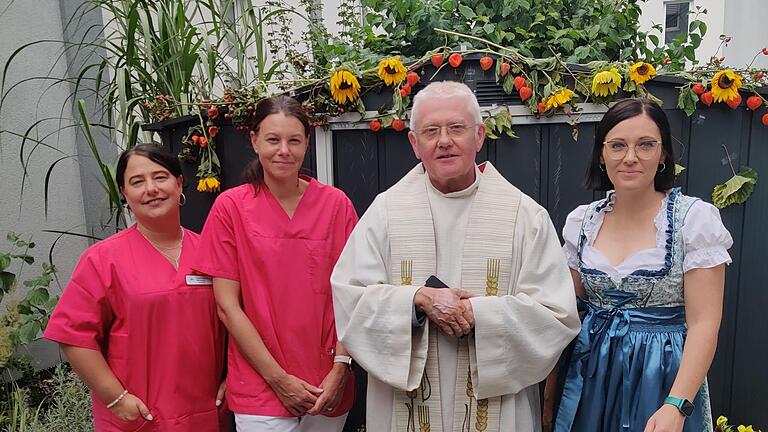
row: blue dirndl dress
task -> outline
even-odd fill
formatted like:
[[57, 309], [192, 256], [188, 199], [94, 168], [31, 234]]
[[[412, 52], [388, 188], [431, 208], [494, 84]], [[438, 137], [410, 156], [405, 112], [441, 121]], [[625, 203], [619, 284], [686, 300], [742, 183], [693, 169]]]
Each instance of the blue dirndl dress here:
[[[592, 203], [588, 208], [582, 223], [577, 250], [581, 280], [588, 296], [585, 316], [569, 362], [554, 426], [555, 432], [642, 432], [649, 418], [661, 407], [675, 380], [682, 356], [686, 333], [685, 313], [683, 295], [683, 241], [680, 228], [689, 208], [698, 199], [683, 195], [678, 188], [669, 193], [666, 208], [667, 226], [664, 267], [657, 270], [637, 270], [626, 276], [618, 283], [602, 271], [585, 267], [581, 256], [586, 238], [584, 224], [612, 202], [613, 197]], [[685, 421], [684, 432], [708, 432], [713, 430], [707, 384], [706, 380], [693, 402], [695, 412]]]

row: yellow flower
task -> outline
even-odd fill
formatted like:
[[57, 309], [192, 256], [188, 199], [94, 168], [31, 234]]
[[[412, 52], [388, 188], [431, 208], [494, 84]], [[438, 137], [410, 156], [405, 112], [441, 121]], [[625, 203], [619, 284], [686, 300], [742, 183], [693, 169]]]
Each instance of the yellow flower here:
[[728, 420], [728, 418], [727, 417], [720, 415], [722, 416], [719, 416], [716, 422], [716, 425], [721, 427], [727, 424]]
[[388, 86], [401, 83], [406, 78], [407, 70], [400, 60], [400, 56], [395, 56], [390, 58], [381, 60], [378, 69], [378, 75]]
[[752, 426], [752, 425], [747, 426], [739, 425], [737, 429], [738, 431], [739, 432], [755, 432]]
[[330, 79], [330, 91], [332, 96], [336, 102], [343, 105], [348, 101], [351, 102], [357, 99], [359, 95], [360, 83], [353, 73], [346, 69], [337, 69], [332, 75]]
[[197, 188], [197, 191], [202, 192], [218, 192], [220, 189], [220, 182], [218, 178], [214, 177], [204, 177], [199, 180]]
[[630, 80], [631, 78], [637, 85], [642, 85], [656, 75], [656, 70], [651, 64], [643, 62], [637, 62], [629, 67]]
[[564, 105], [570, 102], [574, 95], [574, 92], [571, 90], [566, 88], [558, 91], [554, 93], [546, 99], [545, 104], [545, 111], [559, 107]]
[[738, 96], [738, 90], [742, 84], [742, 77], [729, 69], [719, 71], [715, 74], [711, 82], [712, 94], [715, 102], [719, 102], [728, 101], [734, 99]]
[[614, 94], [617, 92], [622, 80], [617, 68], [610, 68], [612, 69], [596, 73], [593, 79], [592, 88], [593, 94], [603, 97]]

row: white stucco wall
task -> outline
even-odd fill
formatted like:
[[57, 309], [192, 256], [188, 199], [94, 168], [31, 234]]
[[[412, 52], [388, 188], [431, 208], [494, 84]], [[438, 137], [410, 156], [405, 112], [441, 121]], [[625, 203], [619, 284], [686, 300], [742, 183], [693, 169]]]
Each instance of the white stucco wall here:
[[[730, 0], [728, 3], [729, 7], [725, 8], [723, 13], [725, 33], [733, 37], [731, 44], [725, 48], [726, 63], [735, 67], [744, 67], [750, 63], [759, 50], [768, 46], [768, 35], [765, 31], [766, 27], [765, 19], [768, 15], [768, 0], [741, 0], [737, 2]], [[755, 60], [753, 67], [768, 68], [768, 56], [760, 54]]]
[[[32, 253], [38, 263], [31, 267], [25, 267], [21, 275], [22, 280], [35, 277], [40, 263], [48, 259], [48, 250], [58, 235], [42, 231], [47, 229], [56, 230], [82, 229], [85, 219], [79, 167], [76, 158], [67, 159], [57, 164], [51, 177], [47, 218], [44, 203], [44, 179], [49, 166], [63, 154], [41, 147], [35, 149], [29, 163], [23, 198], [20, 202], [23, 169], [19, 161], [20, 139], [8, 133], [1, 133], [0, 141], [0, 249], [9, 250], [4, 236], [9, 231], [31, 234], [37, 246]], [[60, 40], [62, 35], [59, 0], [36, 0], [32, 1], [15, 1], [0, 17], [0, 64], [4, 65], [15, 48], [34, 40], [47, 39]], [[70, 91], [69, 85], [54, 86], [46, 91], [47, 83], [31, 82], [15, 88], [6, 99], [0, 113], [0, 130], [24, 133], [27, 128], [38, 119], [60, 116], [60, 107]], [[48, 74], [52, 59], [56, 58], [62, 48], [62, 44], [46, 44], [33, 48], [15, 59], [5, 78], [6, 87], [31, 76], [43, 76]], [[80, 238], [68, 236], [59, 241], [54, 252], [54, 260], [60, 281], [67, 282], [78, 258], [88, 243]], [[74, 130], [62, 130], [58, 142], [58, 149], [65, 155], [77, 154]], [[56, 130], [58, 122], [46, 122], [38, 130], [36, 137], [42, 137]], [[34, 143], [27, 142], [24, 152], [25, 157], [33, 151]], [[65, 63], [53, 71], [53, 75], [63, 75]], [[9, 1], [0, 1], [0, 11], [4, 10]], [[71, 110], [64, 110], [64, 116], [71, 117]], [[53, 286], [51, 291], [58, 292], [58, 286]], [[46, 361], [55, 360], [49, 356]]]

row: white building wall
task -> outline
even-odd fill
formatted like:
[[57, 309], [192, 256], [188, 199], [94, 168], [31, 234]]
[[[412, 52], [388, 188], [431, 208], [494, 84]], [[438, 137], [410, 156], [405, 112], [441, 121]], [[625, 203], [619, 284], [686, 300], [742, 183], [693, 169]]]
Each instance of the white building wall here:
[[[27, 156], [34, 151], [27, 169], [29, 175], [25, 182], [23, 201], [19, 201], [24, 171], [19, 160], [21, 140], [8, 133], [0, 134], [0, 249], [7, 250], [9, 245], [5, 242], [6, 232], [11, 231], [32, 235], [37, 247], [30, 251], [37, 261], [33, 266], [25, 266], [20, 276], [20, 280], [36, 277], [41, 263], [48, 260], [48, 251], [57, 235], [42, 230], [77, 230], [81, 233], [86, 222], [78, 158], [69, 158], [57, 164], [51, 177], [48, 202], [48, 215], [45, 214], [44, 179], [50, 165], [64, 155], [77, 154], [76, 137], [73, 129], [64, 129], [59, 138], [59, 153], [42, 147], [34, 149], [34, 143], [27, 142], [23, 154]], [[23, 44], [42, 39], [61, 40], [63, 35], [59, 0], [25, 1], [0, 1], [0, 38], [0, 64], [5, 64], [14, 50]], [[0, 130], [22, 132], [37, 120], [51, 117], [56, 118], [62, 115], [61, 107], [71, 90], [68, 84], [48, 88], [50, 83], [37, 81], [24, 84], [14, 89], [5, 100], [0, 115]], [[57, 57], [63, 48], [63, 44], [43, 44], [17, 56], [5, 77], [6, 87], [31, 76], [46, 76], [51, 66], [51, 60]], [[57, 243], [53, 259], [59, 280], [67, 283], [78, 258], [88, 244], [83, 238], [65, 236]], [[56, 130], [59, 122], [49, 121], [42, 124], [35, 137], [40, 138]], [[61, 64], [51, 74], [64, 76], [66, 64]], [[48, 363], [56, 358], [55, 351], [45, 359]], [[71, 110], [64, 110], [63, 116], [71, 117]], [[50, 291], [60, 293], [55, 283]], [[20, 283], [17, 295], [22, 293], [23, 287]]]
[[[726, 64], [736, 67], [744, 67], [750, 63], [755, 55], [763, 48], [768, 46], [768, 36], [765, 19], [768, 15], [768, 0], [728, 0], [728, 8], [723, 8], [725, 34], [733, 37], [731, 44], [725, 48]], [[755, 60], [753, 67], [768, 68], [768, 56], [760, 54]], [[720, 4], [726, 0], [720, 0]]]

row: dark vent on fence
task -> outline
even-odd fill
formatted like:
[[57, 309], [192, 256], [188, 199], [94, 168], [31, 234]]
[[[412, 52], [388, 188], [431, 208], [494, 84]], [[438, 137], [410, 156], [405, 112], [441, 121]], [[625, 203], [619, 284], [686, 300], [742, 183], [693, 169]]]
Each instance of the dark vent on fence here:
[[512, 94], [508, 94], [504, 93], [502, 86], [496, 83], [495, 80], [477, 80], [475, 88], [475, 94], [480, 106], [489, 106], [495, 104], [499, 105], [504, 104], [523, 104], [517, 92], [513, 90]]

